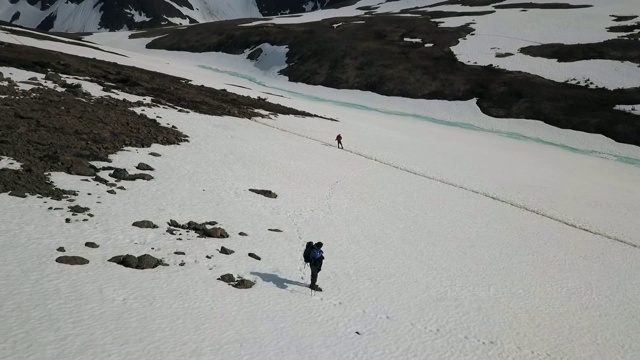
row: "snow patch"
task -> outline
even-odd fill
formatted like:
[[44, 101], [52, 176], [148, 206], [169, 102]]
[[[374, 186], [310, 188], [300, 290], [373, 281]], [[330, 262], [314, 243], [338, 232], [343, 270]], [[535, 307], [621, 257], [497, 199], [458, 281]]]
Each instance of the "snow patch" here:
[[640, 104], [636, 105], [619, 105], [614, 107], [614, 109], [623, 111], [638, 115], [640, 115]]
[[422, 39], [416, 38], [405, 38], [403, 39], [405, 42], [422, 43]]
[[22, 164], [13, 159], [9, 157], [4, 156], [0, 156], [0, 169], [20, 170]]
[[[254, 66], [266, 73], [277, 74], [281, 70], [287, 67], [286, 61], [288, 50], [288, 46], [276, 46], [266, 43], [256, 47], [263, 50], [261, 54], [254, 63]], [[256, 49], [252, 49], [244, 53], [246, 54]]]

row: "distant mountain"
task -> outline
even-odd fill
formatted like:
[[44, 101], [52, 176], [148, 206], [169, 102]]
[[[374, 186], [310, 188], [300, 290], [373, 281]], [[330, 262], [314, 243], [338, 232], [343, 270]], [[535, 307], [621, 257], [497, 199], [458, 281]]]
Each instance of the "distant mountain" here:
[[332, 6], [357, 2], [357, 0], [0, 0], [0, 20], [7, 21], [13, 24], [46, 31], [75, 32], [134, 30], [153, 27], [173, 25], [181, 25], [240, 18], [251, 18], [308, 12]]

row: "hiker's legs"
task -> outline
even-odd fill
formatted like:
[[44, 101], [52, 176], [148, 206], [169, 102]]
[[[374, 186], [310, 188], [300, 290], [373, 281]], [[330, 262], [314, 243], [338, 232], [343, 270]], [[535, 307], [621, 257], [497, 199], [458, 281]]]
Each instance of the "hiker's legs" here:
[[343, 148], [343, 146], [341, 142], [342, 141], [338, 141], [338, 148]]
[[316, 286], [317, 279], [318, 275], [318, 268], [315, 266], [311, 265], [310, 267], [311, 271], [311, 282], [310, 287], [313, 288]]

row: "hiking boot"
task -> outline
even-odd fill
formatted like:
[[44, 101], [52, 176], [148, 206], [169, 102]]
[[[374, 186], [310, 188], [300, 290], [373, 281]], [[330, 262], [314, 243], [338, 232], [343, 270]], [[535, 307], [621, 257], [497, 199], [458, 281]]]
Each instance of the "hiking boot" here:
[[322, 292], [322, 288], [321, 288], [317, 285], [309, 285], [310, 289], [315, 291]]

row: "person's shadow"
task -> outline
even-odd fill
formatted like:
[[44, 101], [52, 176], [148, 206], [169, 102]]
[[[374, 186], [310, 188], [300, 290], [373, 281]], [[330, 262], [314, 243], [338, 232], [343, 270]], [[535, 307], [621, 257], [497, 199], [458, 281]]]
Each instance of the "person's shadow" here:
[[291, 280], [282, 278], [277, 275], [273, 274], [257, 272], [251, 272], [250, 274], [257, 276], [263, 281], [268, 283], [272, 283], [276, 286], [281, 289], [287, 289], [289, 285], [292, 285], [304, 287], [308, 287], [308, 285], [301, 282]]

